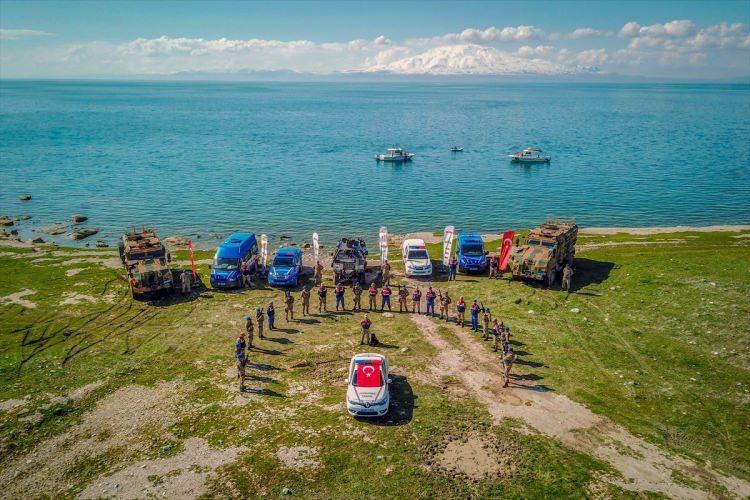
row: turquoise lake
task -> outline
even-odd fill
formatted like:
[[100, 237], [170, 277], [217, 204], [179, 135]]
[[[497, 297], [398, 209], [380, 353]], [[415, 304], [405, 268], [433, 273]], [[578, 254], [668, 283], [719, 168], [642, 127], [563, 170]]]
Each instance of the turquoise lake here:
[[[98, 237], [112, 242], [129, 227], [155, 227], [163, 236], [178, 234], [199, 240], [204, 247], [235, 229], [308, 240], [315, 229], [325, 242], [344, 235], [363, 235], [373, 243], [382, 224], [393, 233], [440, 229], [449, 223], [462, 230], [494, 231], [535, 225], [549, 216], [567, 216], [586, 226], [710, 225], [750, 222], [750, 85], [658, 84], [218, 83], [184, 82], [14, 81], [0, 81], [0, 215], [30, 214], [32, 219], [19, 225], [23, 236], [77, 212], [91, 217], [88, 224], [102, 230]], [[550, 165], [521, 166], [510, 164], [505, 155], [532, 144], [553, 157]], [[412, 163], [396, 166], [375, 163], [374, 155], [395, 144], [417, 154]], [[464, 153], [450, 153], [453, 144], [463, 145]], [[34, 200], [23, 203], [17, 197], [28, 192]]]

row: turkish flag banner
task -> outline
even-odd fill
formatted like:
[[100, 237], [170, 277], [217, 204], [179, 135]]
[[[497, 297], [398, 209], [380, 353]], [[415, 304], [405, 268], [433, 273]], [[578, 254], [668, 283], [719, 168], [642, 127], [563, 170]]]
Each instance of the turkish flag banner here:
[[505, 271], [510, 255], [513, 244], [513, 240], [515, 235], [514, 231], [507, 231], [503, 233], [503, 239], [501, 248], [500, 253], [500, 258], [499, 269], [502, 273]]
[[381, 387], [381, 364], [380, 360], [369, 360], [365, 361], [356, 361], [357, 375], [357, 379], [356, 386], [365, 388], [372, 387]]

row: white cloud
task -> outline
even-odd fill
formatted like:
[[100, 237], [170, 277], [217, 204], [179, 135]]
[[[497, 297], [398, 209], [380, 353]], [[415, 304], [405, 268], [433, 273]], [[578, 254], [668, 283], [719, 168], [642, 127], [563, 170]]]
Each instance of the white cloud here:
[[544, 31], [537, 27], [528, 25], [520, 25], [513, 27], [507, 27], [503, 28], [491, 27], [484, 29], [467, 28], [460, 33], [450, 33], [435, 37], [410, 39], [405, 42], [406, 45], [414, 45], [418, 46], [433, 45], [437, 46], [451, 44], [482, 44], [514, 42], [522, 42], [541, 39], [545, 36]]
[[612, 36], [613, 34], [612, 32], [604, 31], [592, 28], [586, 27], [588, 28], [579, 28], [566, 35], [565, 38], [573, 40], [592, 38], [600, 38]]
[[52, 33], [37, 30], [27, 29], [0, 29], [0, 40], [16, 40], [27, 37], [45, 36], [52, 35]]
[[582, 51], [577, 54], [576, 57], [577, 62], [583, 65], [588, 66], [599, 66], [604, 64], [608, 61], [609, 57], [605, 49], [601, 48], [602, 49], [591, 49]]

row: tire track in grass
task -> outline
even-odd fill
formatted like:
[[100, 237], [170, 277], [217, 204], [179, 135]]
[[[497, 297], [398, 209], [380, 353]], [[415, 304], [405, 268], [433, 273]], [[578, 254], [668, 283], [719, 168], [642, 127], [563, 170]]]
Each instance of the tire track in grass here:
[[652, 491], [679, 499], [711, 498], [710, 492], [675, 482], [673, 471], [684, 476], [697, 479], [696, 484], [720, 487], [730, 495], [742, 498], [750, 496], [750, 483], [739, 478], [725, 476], [709, 468], [678, 456], [668, 456], [657, 447], [631, 434], [627, 430], [564, 396], [537, 386], [531, 380], [515, 377], [512, 387], [505, 389], [500, 388], [502, 377], [500, 365], [485, 348], [458, 326], [448, 325], [461, 343], [458, 348], [439, 335], [437, 324], [426, 316], [412, 314], [411, 318], [427, 341], [438, 350], [432, 368], [438, 376], [451, 375], [461, 382], [488, 410], [494, 419], [515, 418], [525, 421], [529, 426], [544, 434], [557, 439], [569, 447], [596, 457], [608, 463], [622, 475], [622, 480], [614, 481], [622, 488], [638, 492]]

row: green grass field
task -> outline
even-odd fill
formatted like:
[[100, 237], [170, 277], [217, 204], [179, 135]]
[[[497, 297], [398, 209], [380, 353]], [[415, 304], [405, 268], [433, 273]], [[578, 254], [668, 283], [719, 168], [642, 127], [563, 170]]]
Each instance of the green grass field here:
[[[132, 301], [113, 252], [0, 246], [0, 316], [0, 483], [9, 485], [0, 496], [109, 496], [128, 495], [246, 496], [290, 494], [313, 497], [578, 497], [594, 495], [621, 497], [658, 494], [627, 486], [611, 463], [574, 449], [516, 419], [495, 420], [467, 386], [431, 371], [437, 353], [407, 314], [373, 315], [373, 328], [385, 346], [370, 349], [387, 354], [392, 365], [394, 406], [388, 417], [377, 421], [354, 420], [343, 406], [347, 361], [359, 348], [358, 313], [330, 313], [284, 322], [281, 291], [266, 287], [234, 293], [206, 289], [188, 299], [174, 296], [150, 302]], [[703, 468], [750, 482], [750, 378], [748, 360], [750, 330], [750, 233], [720, 232], [638, 236], [579, 236], [573, 294], [516, 281], [462, 275], [454, 283], [437, 274], [433, 285], [469, 299], [477, 298], [510, 325], [521, 355], [520, 372], [538, 388], [572, 399], [657, 447], [664, 455], [688, 459], [697, 468], [673, 471], [674, 481], [719, 497], [738, 494], [706, 476]], [[246, 393], [240, 395], [233, 374], [233, 340], [243, 328], [246, 313], [272, 299], [276, 300], [278, 329], [251, 354]], [[487, 473], [450, 453], [454, 444], [478, 439], [484, 446], [469, 452], [489, 455], [494, 466]], [[201, 265], [200, 275], [208, 277], [208, 265]], [[436, 245], [429, 248], [434, 258], [440, 253]], [[402, 280], [397, 262], [395, 284]], [[452, 341], [446, 328], [440, 335]], [[499, 387], [500, 379], [486, 382]]]

